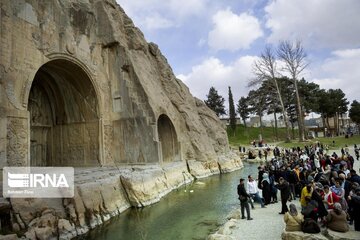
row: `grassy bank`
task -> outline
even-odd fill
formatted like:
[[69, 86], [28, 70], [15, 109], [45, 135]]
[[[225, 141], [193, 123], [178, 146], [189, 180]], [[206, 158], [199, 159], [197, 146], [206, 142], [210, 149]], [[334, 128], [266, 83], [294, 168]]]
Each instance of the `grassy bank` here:
[[[261, 128], [253, 127], [248, 127], [246, 128], [242, 125], [237, 125], [237, 127], [235, 133], [232, 130], [228, 128], [227, 130], [229, 141], [230, 144], [234, 146], [243, 145], [249, 145], [251, 141], [259, 139], [259, 135], [262, 134], [262, 136], [263, 140], [267, 143], [271, 143], [275, 142], [284, 141], [286, 138], [286, 129], [284, 128], [279, 128], [278, 131], [278, 138], [276, 138], [275, 128], [269, 127], [264, 127], [262, 132], [261, 133]], [[297, 134], [297, 130], [296, 133], [294, 134]]]
[[352, 137], [346, 138], [343, 136], [336, 137], [318, 138], [312, 139], [305, 142], [302, 142], [294, 141], [291, 143], [286, 143], [282, 142], [277, 145], [285, 147], [301, 146], [308, 145], [314, 143], [318, 141], [323, 144], [329, 146], [329, 149], [339, 149], [343, 147], [345, 147], [345, 145], [352, 146], [356, 143], [360, 148], [360, 135], [355, 135]]
[[[275, 129], [270, 127], [264, 127], [262, 133], [262, 137], [266, 143], [277, 143], [277, 145], [284, 147], [293, 147], [298, 146], [302, 147], [305, 145], [316, 143], [318, 141], [325, 145], [329, 145], [330, 149], [338, 149], [344, 147], [345, 145], [352, 146], [356, 144], [360, 147], [360, 135], [355, 135], [349, 138], [345, 138], [344, 136], [324, 138], [317, 138], [308, 140], [305, 142], [300, 142], [296, 139], [291, 141], [291, 143], [285, 143], [284, 141], [286, 138], [286, 132], [285, 128], [278, 128], [278, 138], [276, 138]], [[249, 127], [246, 128], [242, 125], [237, 125], [235, 133], [230, 129], [228, 127], [227, 131], [230, 145], [237, 147], [238, 146], [250, 145], [251, 141], [259, 139], [259, 134], [261, 134], [261, 128]], [[297, 137], [297, 130], [294, 135]], [[335, 144], [332, 142], [335, 141]]]

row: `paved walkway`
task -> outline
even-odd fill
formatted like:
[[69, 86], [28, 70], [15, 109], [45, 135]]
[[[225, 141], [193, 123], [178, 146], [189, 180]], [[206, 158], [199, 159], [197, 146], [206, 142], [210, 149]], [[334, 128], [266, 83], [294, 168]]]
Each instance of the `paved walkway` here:
[[[278, 214], [281, 210], [281, 202], [279, 201], [278, 203], [272, 204], [267, 205], [266, 208], [261, 208], [259, 204], [255, 204], [255, 210], [250, 209], [250, 214], [253, 220], [249, 221], [245, 219], [238, 221], [236, 226], [233, 230], [231, 235], [236, 239], [249, 239], [253, 240], [260, 239], [258, 240], [273, 239], [281, 239], [281, 233], [285, 226], [283, 219], [283, 215]], [[300, 205], [298, 199], [291, 202], [296, 204], [299, 210]]]

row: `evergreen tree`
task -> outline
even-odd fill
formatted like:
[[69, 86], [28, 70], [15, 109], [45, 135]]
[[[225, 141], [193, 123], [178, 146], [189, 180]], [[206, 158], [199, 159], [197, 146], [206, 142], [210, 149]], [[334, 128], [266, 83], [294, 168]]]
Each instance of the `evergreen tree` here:
[[339, 119], [340, 115], [346, 113], [348, 109], [347, 105], [349, 104], [349, 103], [345, 97], [345, 95], [341, 89], [330, 89], [326, 91], [325, 90], [321, 90], [318, 95], [319, 96], [318, 109], [316, 112], [320, 113], [323, 119], [324, 124], [330, 131], [330, 127], [329, 118], [334, 118], [334, 130], [336, 134], [339, 134]]
[[263, 87], [258, 88], [260, 89], [255, 90], [251, 90], [248, 95], [249, 102], [250, 108], [251, 113], [253, 113], [259, 116], [261, 134], [263, 134], [263, 126], [262, 119], [264, 112], [267, 108], [267, 93]]
[[228, 89], [229, 103], [229, 113], [230, 127], [233, 131], [235, 135], [236, 125], [236, 114], [234, 105], [233, 96], [231, 91], [231, 87], [229, 85]]
[[303, 78], [298, 82], [299, 92], [301, 99], [303, 111], [307, 113], [313, 112], [316, 112], [319, 107], [319, 100], [320, 88], [318, 84], [312, 82], [308, 82]]
[[224, 103], [225, 99], [221, 96], [218, 94], [217, 90], [213, 87], [211, 87], [207, 96], [207, 100], [204, 101], [207, 106], [215, 112], [218, 117], [221, 115], [227, 114], [226, 113]]
[[354, 100], [351, 105], [351, 107], [349, 111], [349, 116], [351, 120], [359, 126], [360, 124], [360, 103], [358, 101]]
[[238, 102], [237, 107], [237, 111], [239, 114], [241, 119], [242, 119], [245, 128], [247, 127], [246, 123], [246, 119], [250, 118], [249, 117], [250, 111], [250, 109], [248, 105], [248, 99], [244, 97], [241, 97]]

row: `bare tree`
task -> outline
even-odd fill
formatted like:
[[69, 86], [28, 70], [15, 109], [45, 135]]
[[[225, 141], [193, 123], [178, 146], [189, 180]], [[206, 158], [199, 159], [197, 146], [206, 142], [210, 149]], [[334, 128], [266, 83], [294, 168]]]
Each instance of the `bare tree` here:
[[285, 64], [283, 70], [289, 73], [294, 84], [295, 91], [296, 95], [297, 109], [298, 116], [299, 134], [299, 140], [304, 142], [305, 138], [305, 133], [304, 118], [298, 88], [297, 80], [302, 72], [309, 65], [306, 61], [306, 54], [302, 45], [301, 41], [297, 41], [296, 43], [292, 43], [288, 41], [282, 41], [279, 45], [277, 51], [278, 56], [281, 61]]
[[256, 78], [249, 82], [249, 86], [256, 85], [267, 80], [273, 82], [277, 95], [280, 105], [286, 129], [287, 137], [286, 141], [290, 143], [290, 132], [289, 128], [287, 112], [285, 108], [278, 82], [276, 78], [278, 74], [277, 71], [276, 56], [274, 52], [270, 46], [266, 46], [264, 51], [261, 54], [259, 59], [254, 62], [253, 67], [253, 72], [256, 76]]

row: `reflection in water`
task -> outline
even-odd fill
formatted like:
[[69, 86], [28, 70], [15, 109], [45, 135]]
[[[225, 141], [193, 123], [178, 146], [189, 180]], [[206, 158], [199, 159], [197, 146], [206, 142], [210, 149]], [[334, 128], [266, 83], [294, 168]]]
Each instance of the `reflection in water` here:
[[248, 174], [252, 174], [257, 177], [257, 165], [245, 164], [243, 169], [228, 174], [218, 175], [196, 181], [174, 191], [163, 198], [160, 202], [141, 209], [129, 209], [105, 224], [91, 231], [85, 236], [78, 239], [103, 239], [140, 240], [144, 239], [149, 240], [158, 240], [177, 239], [181, 240], [198, 239], [205, 239], [207, 235], [216, 230], [218, 226], [224, 223], [226, 219], [226, 215], [233, 209], [238, 207], [239, 203], [236, 190], [240, 177], [246, 178]]

